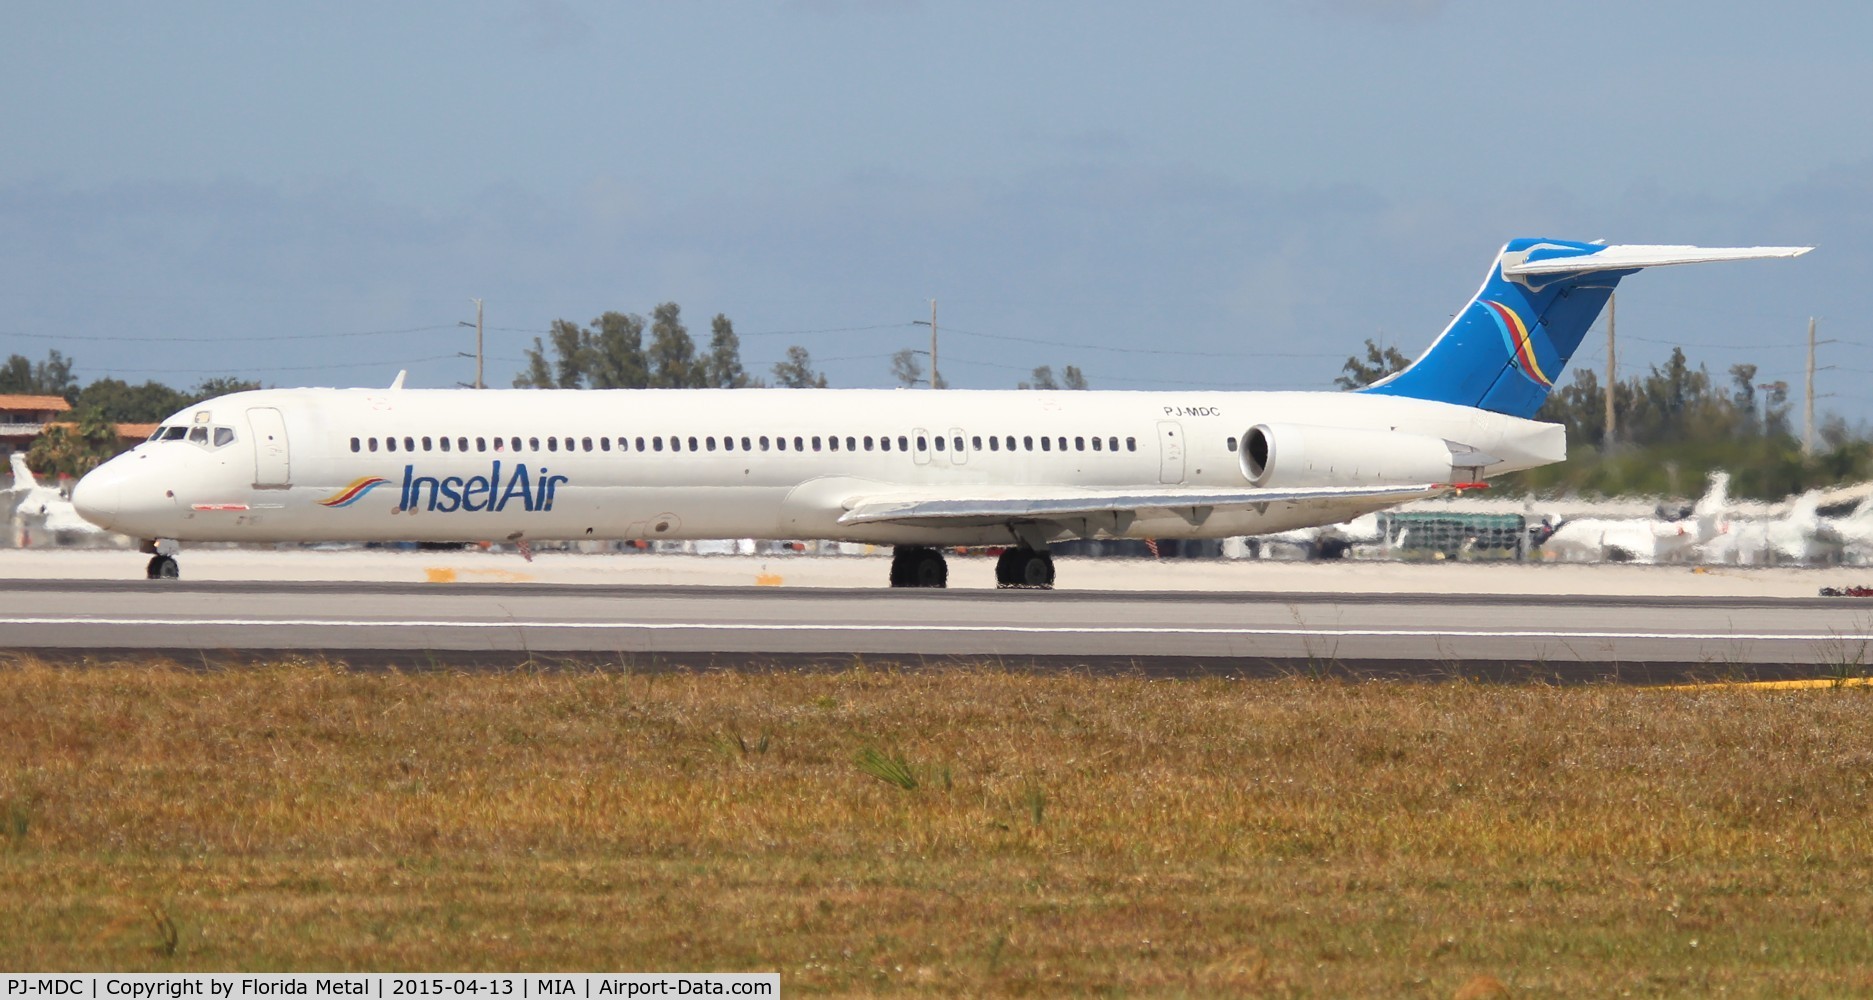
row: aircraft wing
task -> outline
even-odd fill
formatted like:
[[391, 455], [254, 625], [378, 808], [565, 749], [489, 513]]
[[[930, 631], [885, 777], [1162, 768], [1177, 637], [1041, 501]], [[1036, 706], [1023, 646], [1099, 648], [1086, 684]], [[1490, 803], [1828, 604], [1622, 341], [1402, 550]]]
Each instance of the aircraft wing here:
[[1378, 486], [1224, 490], [1180, 488], [1117, 490], [1025, 489], [1018, 495], [1000, 495], [992, 487], [852, 497], [838, 523], [847, 525], [885, 523], [933, 527], [1044, 521], [1111, 515], [1172, 512], [1198, 521], [1217, 511], [1263, 510], [1274, 504], [1318, 506], [1322, 508], [1357, 508], [1358, 512], [1448, 493], [1452, 484], [1411, 484]]

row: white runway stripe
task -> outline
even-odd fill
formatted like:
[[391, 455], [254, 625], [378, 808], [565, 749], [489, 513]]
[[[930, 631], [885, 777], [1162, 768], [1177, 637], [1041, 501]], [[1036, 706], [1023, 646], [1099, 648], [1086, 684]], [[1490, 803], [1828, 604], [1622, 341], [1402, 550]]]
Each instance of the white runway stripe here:
[[79, 625], [192, 628], [213, 626], [449, 629], [485, 630], [554, 629], [589, 631], [698, 631], [1001, 634], [1109, 635], [1169, 635], [1322, 638], [1398, 638], [1616, 640], [1801, 642], [1806, 641], [1873, 642], [1873, 632], [1759, 632], [1668, 632], [1548, 630], [1321, 628], [1289, 627], [1080, 626], [834, 623], [617, 622], [526, 620], [382, 620], [293, 618], [148, 618], [71, 616], [35, 616], [27, 617], [0, 617], [0, 625]]

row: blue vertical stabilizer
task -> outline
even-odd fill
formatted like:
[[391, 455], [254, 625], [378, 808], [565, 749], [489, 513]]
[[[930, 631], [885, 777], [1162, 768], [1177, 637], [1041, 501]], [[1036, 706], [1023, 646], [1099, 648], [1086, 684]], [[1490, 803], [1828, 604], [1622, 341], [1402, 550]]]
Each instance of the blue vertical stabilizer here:
[[1549, 239], [1515, 239], [1502, 248], [1480, 290], [1423, 355], [1404, 370], [1357, 391], [1454, 403], [1524, 418], [1534, 417], [1620, 280], [1644, 267], [1686, 263], [1798, 256], [1810, 247], [1706, 248], [1683, 246], [1610, 246]]

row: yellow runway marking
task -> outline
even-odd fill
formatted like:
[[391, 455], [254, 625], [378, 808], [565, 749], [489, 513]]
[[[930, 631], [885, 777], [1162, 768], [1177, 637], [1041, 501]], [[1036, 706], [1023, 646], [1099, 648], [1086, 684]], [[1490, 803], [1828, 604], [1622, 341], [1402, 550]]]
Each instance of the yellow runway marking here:
[[430, 567], [425, 569], [426, 583], [454, 583], [463, 575], [506, 582], [524, 583], [534, 581], [534, 577], [529, 574], [497, 569], [480, 569], [460, 570], [450, 567]]
[[766, 573], [759, 573], [756, 577], [756, 586], [781, 586], [783, 583], [783, 578], [780, 574]]
[[1855, 677], [1743, 682], [1715, 682], [1659, 686], [1659, 690], [1683, 691], [1720, 690], [1726, 689], [1775, 691], [1859, 687], [1873, 686], [1873, 677]]

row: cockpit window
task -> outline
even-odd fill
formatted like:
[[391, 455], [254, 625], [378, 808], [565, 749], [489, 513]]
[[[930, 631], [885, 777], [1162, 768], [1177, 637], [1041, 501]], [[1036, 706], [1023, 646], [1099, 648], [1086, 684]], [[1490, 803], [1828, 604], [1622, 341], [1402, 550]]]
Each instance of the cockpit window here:
[[188, 432], [188, 440], [195, 444], [207, 445], [208, 441], [208, 429], [205, 427], [198, 426], [191, 428]]
[[164, 433], [167, 428], [159, 425], [149, 436], [146, 440], [153, 441], [161, 439]]
[[188, 429], [181, 426], [174, 426], [163, 429], [162, 440], [168, 441], [181, 440], [187, 435]]
[[235, 438], [234, 429], [223, 426], [218, 426], [213, 429], [213, 445], [218, 448], [232, 443]]

